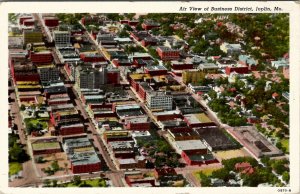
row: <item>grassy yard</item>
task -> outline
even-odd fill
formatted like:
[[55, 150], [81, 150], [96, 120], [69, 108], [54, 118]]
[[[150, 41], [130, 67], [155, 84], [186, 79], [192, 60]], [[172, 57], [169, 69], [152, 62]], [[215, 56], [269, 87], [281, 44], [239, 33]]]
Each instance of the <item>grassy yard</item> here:
[[69, 183], [65, 186], [68, 187], [79, 187], [84, 184], [84, 182], [87, 184], [93, 186], [91, 187], [106, 187], [106, 185], [105, 180], [102, 180], [102, 182], [101, 186], [99, 186], [98, 181], [100, 180], [98, 179], [93, 179], [91, 180], [82, 180], [80, 184], [81, 185], [76, 185], [72, 183]]
[[43, 128], [44, 129], [48, 127], [48, 123], [44, 121], [42, 121], [38, 119], [33, 119], [35, 120], [31, 120], [30, 123], [32, 123], [34, 127], [36, 127], [38, 123], [42, 124]]
[[11, 162], [13, 163], [9, 163], [9, 175], [13, 175], [18, 173], [18, 172], [22, 170], [22, 164], [15, 162]]
[[289, 139], [282, 139], [281, 141], [282, 147], [286, 148], [286, 152], [289, 153]]
[[204, 175], [209, 176], [211, 175], [213, 171], [220, 169], [220, 167], [211, 167], [213, 168], [209, 168], [198, 171], [196, 171], [192, 174], [200, 181], [201, 180], [200, 175], [201, 171]]

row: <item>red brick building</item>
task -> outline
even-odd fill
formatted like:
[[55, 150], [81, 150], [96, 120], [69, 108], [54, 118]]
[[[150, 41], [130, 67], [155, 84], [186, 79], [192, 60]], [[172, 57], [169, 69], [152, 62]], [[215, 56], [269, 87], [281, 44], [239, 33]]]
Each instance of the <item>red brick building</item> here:
[[71, 169], [73, 174], [87, 173], [96, 172], [100, 171], [101, 169], [101, 163], [99, 162], [95, 162], [97, 163], [84, 164], [84, 163], [80, 165], [76, 165], [73, 163], [71, 163]]
[[166, 61], [171, 60], [178, 60], [180, 58], [180, 54], [179, 50], [175, 50], [168, 47], [157, 47], [157, 49], [156, 50], [158, 54], [161, 59], [162, 60]]
[[133, 21], [130, 21], [127, 23], [131, 26], [137, 26], [139, 23], [139, 21], [135, 20], [131, 20]]
[[151, 30], [151, 29], [160, 27], [160, 24], [156, 22], [149, 20], [145, 20], [142, 24], [142, 28], [145, 30]]
[[247, 67], [242, 66], [240, 67], [226, 67], [225, 70], [226, 74], [229, 75], [233, 72], [235, 72], [239, 74], [245, 74], [249, 73], [249, 67], [245, 66]]
[[22, 25], [23, 25], [24, 20], [33, 19], [32, 16], [23, 16], [25, 17], [20, 17], [19, 20], [19, 24]]
[[117, 69], [109, 69], [107, 73], [107, 84], [116, 84], [114, 85], [120, 84], [120, 71]]
[[35, 24], [35, 20], [33, 19], [27, 19], [23, 20], [23, 25], [26, 26], [33, 26]]
[[115, 66], [119, 67], [120, 66], [131, 66], [132, 65], [130, 61], [128, 60], [113, 59], [112, 62]]
[[41, 140], [37, 140], [31, 143], [32, 147], [33, 155], [38, 155], [51, 154], [61, 152], [61, 147], [59, 142], [55, 139], [43, 139]]
[[88, 53], [90, 54], [85, 53], [81, 53], [80, 55], [80, 59], [85, 62], [101, 62], [106, 61], [105, 57], [102, 55], [94, 53]]
[[51, 63], [53, 60], [53, 56], [51, 52], [49, 51], [46, 51], [42, 52], [30, 52], [30, 58], [32, 62], [32, 63], [36, 64], [37, 63]]
[[159, 66], [146, 66], [145, 68], [145, 72], [150, 75], [153, 76], [167, 75], [168, 74], [168, 70], [163, 66], [161, 65], [157, 65]]
[[218, 160], [214, 158], [208, 159], [204, 159], [200, 158], [201, 156], [196, 154], [190, 155], [192, 154], [187, 154], [187, 153], [183, 151], [181, 155], [182, 157], [188, 165], [198, 165], [209, 164], [216, 163], [220, 162]]
[[166, 121], [170, 120], [181, 119], [182, 117], [182, 116], [179, 111], [167, 111], [165, 112], [161, 112], [155, 113], [153, 114], [157, 121]]
[[150, 130], [150, 122], [148, 116], [139, 116], [135, 117], [129, 117], [125, 118], [125, 124], [124, 124], [126, 129], [128, 130], [137, 131], [146, 131]]
[[168, 167], [164, 167], [166, 168], [155, 168], [154, 171], [154, 175], [156, 179], [158, 179], [164, 176], [175, 175], [177, 174], [174, 168]]
[[156, 46], [158, 42], [156, 38], [150, 37], [146, 37], [148, 38], [144, 38], [141, 42], [141, 44], [145, 47], [150, 46], [148, 45], [152, 46]]
[[48, 27], [55, 27], [59, 25], [59, 21], [58, 18], [54, 17], [45, 17], [44, 20], [45, 25]]
[[85, 132], [84, 129], [84, 125], [80, 123], [81, 124], [76, 124], [65, 126], [61, 126], [59, 130], [59, 134], [62, 135], [69, 135], [80, 134]]

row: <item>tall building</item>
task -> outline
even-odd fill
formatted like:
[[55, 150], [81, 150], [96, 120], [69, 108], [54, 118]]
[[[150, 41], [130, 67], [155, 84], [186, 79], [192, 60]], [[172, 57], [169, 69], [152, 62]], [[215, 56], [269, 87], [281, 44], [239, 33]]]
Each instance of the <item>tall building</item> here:
[[59, 74], [59, 70], [55, 67], [47, 67], [43, 68], [38, 68], [38, 74], [39, 72], [41, 82], [44, 83], [50, 82], [57, 81], [60, 79]]
[[70, 44], [70, 39], [71, 35], [69, 31], [54, 31], [53, 34], [53, 39], [55, 43], [56, 46], [58, 47], [62, 47], [69, 46]]
[[147, 95], [146, 99], [147, 105], [150, 109], [159, 109], [168, 110], [172, 110], [172, 104], [173, 97], [170, 95], [168, 95], [163, 92], [148, 92]]
[[107, 68], [94, 68], [96, 69], [91, 68], [88, 68], [80, 70], [79, 71], [77, 79], [77, 83], [78, 83], [80, 88], [97, 89], [99, 89], [101, 85], [103, 85], [107, 83]]

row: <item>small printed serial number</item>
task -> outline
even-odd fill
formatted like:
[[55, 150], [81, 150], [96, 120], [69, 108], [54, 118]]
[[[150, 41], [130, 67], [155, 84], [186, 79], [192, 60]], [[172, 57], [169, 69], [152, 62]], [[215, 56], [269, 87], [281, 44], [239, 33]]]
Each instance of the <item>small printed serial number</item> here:
[[278, 189], [277, 192], [291, 192], [291, 189]]

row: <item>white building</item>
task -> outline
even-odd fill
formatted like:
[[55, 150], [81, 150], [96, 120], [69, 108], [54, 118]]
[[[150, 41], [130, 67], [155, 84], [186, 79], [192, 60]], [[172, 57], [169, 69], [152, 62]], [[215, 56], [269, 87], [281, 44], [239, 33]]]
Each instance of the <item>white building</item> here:
[[147, 94], [146, 103], [147, 101], [147, 106], [151, 109], [159, 109], [168, 110], [172, 110], [172, 103], [173, 97], [171, 95], [167, 95], [163, 92], [151, 92]]
[[229, 55], [238, 54], [242, 53], [241, 52], [241, 45], [239, 44], [231, 44], [224, 42], [226, 43], [224, 43], [220, 46], [220, 50], [221, 50], [225, 53]]
[[56, 46], [59, 47], [63, 47], [70, 46], [70, 41], [71, 35], [69, 31], [54, 31], [53, 34], [53, 39], [55, 43]]

